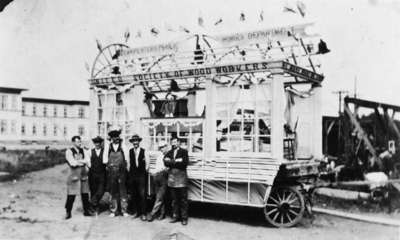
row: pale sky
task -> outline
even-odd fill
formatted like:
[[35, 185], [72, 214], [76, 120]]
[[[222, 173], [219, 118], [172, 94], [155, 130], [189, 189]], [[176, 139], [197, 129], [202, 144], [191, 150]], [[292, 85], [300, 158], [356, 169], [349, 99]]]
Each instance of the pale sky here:
[[[229, 32], [273, 26], [304, 22], [314, 22], [317, 30], [332, 51], [321, 58], [322, 71], [325, 76], [323, 84], [323, 114], [335, 114], [338, 108], [337, 96], [331, 93], [342, 88], [353, 92], [355, 78], [357, 78], [357, 91], [359, 96], [366, 99], [400, 105], [400, 98], [395, 90], [400, 89], [400, 45], [400, 1], [392, 0], [353, 0], [317, 1], [303, 0], [306, 6], [306, 17], [302, 18], [298, 15], [281, 11], [285, 4], [295, 4], [295, 0], [246, 0], [242, 1], [214, 0], [112, 0], [14, 0], [0, 15], [0, 85], [28, 88], [27, 96], [50, 98], [87, 100], [89, 95], [87, 79], [89, 75], [85, 68], [85, 61], [91, 65], [98, 51], [95, 42], [96, 37], [104, 46], [111, 43], [123, 42], [123, 33], [129, 28], [132, 36], [128, 42], [130, 47], [161, 42], [170, 39], [165, 30], [167, 25], [177, 29], [180, 24], [190, 29], [196, 28], [198, 15], [202, 16], [205, 23], [205, 30], [212, 33]], [[150, 36], [149, 31], [152, 26], [160, 29], [160, 36], [156, 38]], [[240, 24], [238, 20], [241, 12], [246, 13], [246, 22]], [[219, 27], [213, 27], [213, 22], [222, 17], [224, 21]], [[143, 32], [143, 39], [137, 39], [133, 37], [139, 29]], [[260, 10], [264, 10], [264, 22], [258, 23]]]

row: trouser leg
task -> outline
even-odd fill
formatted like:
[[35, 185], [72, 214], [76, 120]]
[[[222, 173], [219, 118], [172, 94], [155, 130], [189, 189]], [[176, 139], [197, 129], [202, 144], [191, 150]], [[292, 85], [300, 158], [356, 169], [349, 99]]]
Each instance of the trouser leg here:
[[188, 218], [188, 195], [187, 188], [185, 187], [181, 188], [180, 189], [180, 208], [181, 216], [182, 220], [187, 220]]
[[143, 177], [144, 178], [140, 178], [138, 182], [139, 195], [140, 199], [139, 198], [140, 207], [140, 211], [142, 215], [146, 214], [146, 193], [145, 178]]
[[89, 208], [91, 208], [89, 200], [89, 194], [87, 193], [82, 193], [81, 196], [83, 209], [85, 214], [89, 213], [91, 209]]
[[178, 219], [179, 217], [179, 189], [177, 188], [170, 188], [171, 195], [172, 199], [172, 217]]
[[105, 185], [104, 181], [104, 176], [102, 175], [95, 175], [97, 176], [93, 176], [93, 182], [90, 184], [93, 185], [93, 188], [91, 188], [91, 202], [93, 205], [94, 206], [98, 206], [99, 202], [101, 199], [104, 193], [104, 185]]
[[119, 195], [120, 199], [121, 211], [123, 213], [127, 213], [128, 203], [127, 193], [126, 184], [126, 173], [125, 171], [121, 171], [120, 174], [121, 174], [119, 178]]
[[66, 212], [69, 213], [71, 212], [75, 198], [75, 195], [67, 195], [67, 197], [65, 205]]
[[154, 184], [155, 182], [156, 197], [155, 201], [151, 214], [153, 216], [160, 212], [160, 216], [164, 216], [165, 214], [165, 202], [164, 200], [166, 191], [166, 187], [167, 187], [162, 178], [158, 176], [157, 176], [153, 179], [155, 179]]

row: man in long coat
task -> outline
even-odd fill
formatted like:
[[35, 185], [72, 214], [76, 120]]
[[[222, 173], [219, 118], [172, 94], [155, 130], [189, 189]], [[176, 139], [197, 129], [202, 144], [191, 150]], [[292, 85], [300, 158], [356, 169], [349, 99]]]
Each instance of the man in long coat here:
[[99, 202], [103, 195], [105, 190], [106, 174], [106, 167], [104, 163], [103, 164], [103, 159], [104, 149], [102, 145], [104, 140], [100, 136], [96, 136], [98, 137], [92, 139], [95, 147], [89, 152], [90, 165], [89, 176], [89, 182], [91, 198], [91, 205], [95, 208], [97, 213], [99, 213]]
[[108, 190], [111, 195], [111, 201], [110, 208], [111, 212], [110, 217], [114, 217], [120, 214], [125, 217], [128, 216], [127, 211], [127, 206], [128, 204], [126, 184], [127, 175], [127, 171], [129, 168], [129, 152], [125, 145], [122, 143], [122, 139], [120, 138], [121, 130], [114, 127], [108, 134], [110, 138], [111, 143], [105, 145], [104, 150], [103, 159], [103, 163], [106, 164], [107, 174], [107, 178]]
[[168, 186], [170, 190], [172, 198], [173, 208], [173, 217], [170, 223], [174, 223], [181, 220], [182, 225], [187, 225], [188, 221], [188, 201], [187, 184], [188, 180], [187, 173], [187, 166], [189, 161], [188, 152], [184, 149], [180, 148], [180, 142], [178, 138], [175, 137], [171, 139], [171, 145], [172, 149], [166, 154], [164, 158], [164, 162], [165, 166], [169, 168], [168, 173]]
[[73, 136], [72, 139], [72, 147], [66, 150], [66, 160], [68, 164], [69, 168], [69, 175], [67, 179], [67, 199], [65, 204], [66, 214], [65, 219], [71, 218], [71, 212], [75, 198], [77, 194], [81, 194], [82, 203], [84, 212], [83, 211], [84, 216], [93, 216], [93, 213], [91, 212], [89, 200], [89, 194], [88, 171], [87, 166], [91, 164], [89, 162], [85, 157], [85, 153], [81, 145], [81, 138], [78, 136]]

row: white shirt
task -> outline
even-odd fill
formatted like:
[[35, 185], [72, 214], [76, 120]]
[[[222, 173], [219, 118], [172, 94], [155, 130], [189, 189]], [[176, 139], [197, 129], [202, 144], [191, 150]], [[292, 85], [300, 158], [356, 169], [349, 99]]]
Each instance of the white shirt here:
[[[150, 165], [150, 159], [147, 151], [144, 150], [146, 149], [142, 149], [145, 151], [144, 157], [146, 170], [148, 170]], [[135, 153], [135, 161], [137, 167], [138, 165], [138, 159], [141, 147], [137, 147], [139, 148], [133, 148], [133, 149]]]
[[155, 166], [153, 172], [153, 174], [156, 174], [166, 169], [165, 165], [164, 164], [164, 156], [165, 156], [164, 154], [160, 152], [156, 159]]
[[99, 157], [100, 156], [101, 148], [99, 149], [95, 149], [97, 148], [94, 149], [97, 157]]
[[[84, 149], [84, 159], [82, 159], [78, 160], [74, 158], [72, 150], [69, 147], [66, 151], [66, 159], [69, 164], [70, 165], [74, 167], [77, 166], [82, 166], [86, 164], [86, 165], [90, 166], [90, 154], [86, 151]], [[78, 153], [79, 153], [79, 150], [75, 148]]]

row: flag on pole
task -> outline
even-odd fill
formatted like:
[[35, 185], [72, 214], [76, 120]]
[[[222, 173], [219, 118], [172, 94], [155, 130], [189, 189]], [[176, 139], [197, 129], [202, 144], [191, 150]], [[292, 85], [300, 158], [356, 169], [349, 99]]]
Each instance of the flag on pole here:
[[221, 18], [214, 23], [215, 26], [218, 25], [223, 22], [222, 18]]
[[286, 12], [297, 13], [295, 9], [289, 6], [284, 6], [283, 11], [284, 12]]
[[96, 43], [97, 47], [100, 52], [102, 51], [102, 46], [99, 40], [97, 39], [96, 38]]

